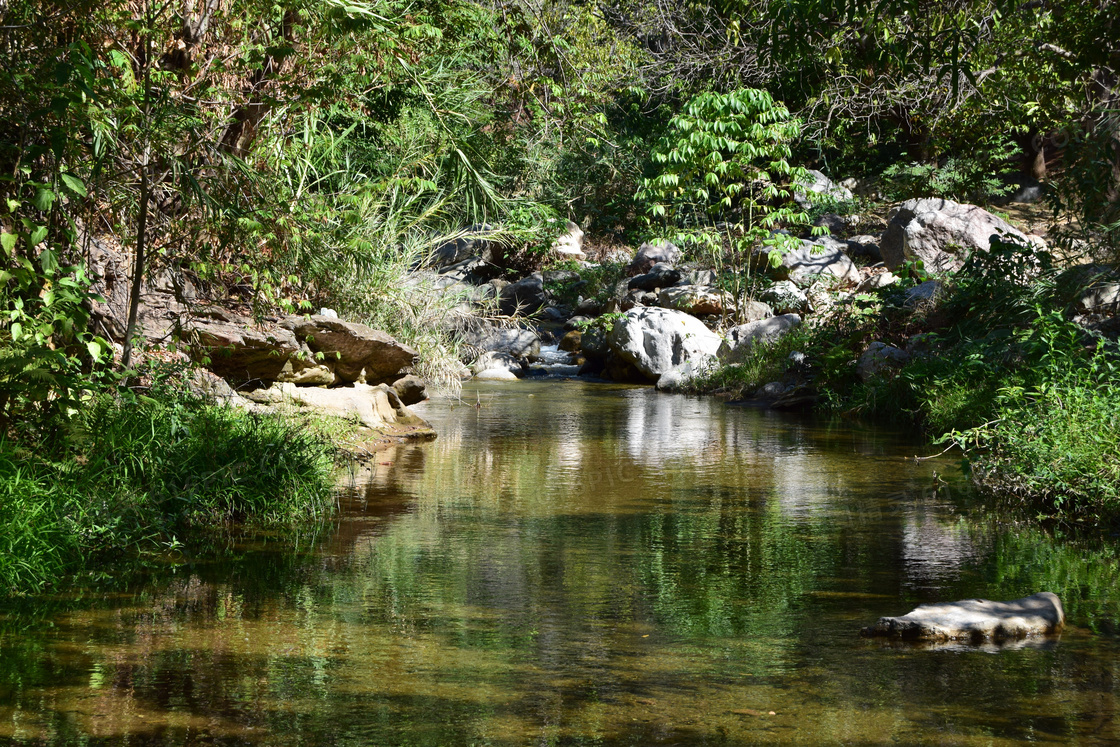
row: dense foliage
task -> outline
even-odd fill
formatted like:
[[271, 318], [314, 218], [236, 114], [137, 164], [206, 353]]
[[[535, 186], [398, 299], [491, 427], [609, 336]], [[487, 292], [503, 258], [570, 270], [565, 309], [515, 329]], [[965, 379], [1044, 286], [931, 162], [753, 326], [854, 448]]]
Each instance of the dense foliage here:
[[[987, 203], [1005, 195], [1025, 172], [1043, 180], [1062, 229], [1067, 258], [1115, 259], [1120, 236], [1120, 9], [1115, 2], [1072, 3], [1049, 0], [698, 0], [686, 3], [458, 0], [129, 1], [11, 0], [0, 5], [0, 433], [8, 450], [48, 446], [52, 455], [80, 454], [79, 429], [133, 382], [140, 282], [168, 270], [185, 275], [213, 301], [248, 300], [259, 315], [327, 306], [388, 331], [419, 348], [428, 378], [451, 380], [460, 297], [436, 294], [412, 273], [441, 241], [481, 223], [513, 250], [545, 249], [568, 218], [597, 239], [633, 241], [669, 236], [716, 266], [738, 300], [761, 244], [779, 252], [811, 218], [791, 201], [809, 166], [860, 178], [866, 193], [892, 198], [937, 195]], [[1043, 457], [999, 429], [1006, 408], [1052, 408], [1052, 396], [1098, 413], [1112, 405], [1094, 396], [1069, 398], [1041, 385], [1102, 387], [1111, 380], [1100, 357], [1064, 378], [1023, 373], [1034, 364], [997, 366], [981, 387], [953, 386], [954, 378], [998, 343], [1000, 360], [1026, 360], [1015, 350], [1038, 343], [1057, 324], [1048, 313], [991, 329], [949, 325], [960, 337], [945, 343], [946, 374], [925, 389], [938, 395], [913, 407], [948, 431], [990, 420], [956, 416], [958, 399], [984, 400], [973, 409], [998, 419], [981, 436], [994, 452], [1043, 464]], [[130, 309], [120, 351], [90, 324], [89, 246], [101, 236], [125, 247], [132, 261]], [[53, 468], [31, 475], [11, 461], [13, 484], [34, 484], [49, 472], [64, 492], [74, 485]], [[175, 470], [145, 477], [145, 490], [176, 492]], [[853, 346], [861, 327], [848, 320], [834, 333]], [[1071, 433], [1039, 430], [1038, 442], [1076, 441]], [[989, 336], [1006, 327], [1014, 344]], [[209, 418], [193, 404], [183, 417]]]

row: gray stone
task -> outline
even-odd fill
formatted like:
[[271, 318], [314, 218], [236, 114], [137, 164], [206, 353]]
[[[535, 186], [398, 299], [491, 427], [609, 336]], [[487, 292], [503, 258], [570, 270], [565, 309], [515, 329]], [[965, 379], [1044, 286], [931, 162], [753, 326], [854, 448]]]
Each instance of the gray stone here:
[[816, 227], [823, 227], [827, 229], [832, 236], [837, 236], [842, 234], [847, 231], [848, 223], [845, 217], [834, 213], [827, 213], [818, 217], [812, 224]]
[[889, 271], [871, 275], [860, 283], [856, 289], [856, 293], [866, 293], [898, 283], [900, 278]]
[[485, 381], [514, 381], [519, 380], [517, 376], [511, 372], [505, 369], [486, 369], [475, 375], [474, 379]]
[[479, 356], [470, 366], [470, 372], [477, 377], [481, 372], [499, 369], [507, 371], [516, 376], [523, 375], [526, 367], [524, 361], [507, 353], [488, 351]]
[[688, 361], [697, 366], [704, 363], [715, 354], [720, 344], [720, 338], [695, 317], [675, 310], [647, 307], [629, 311], [615, 321], [607, 340], [611, 350], [620, 359], [631, 364], [650, 380], [656, 380], [664, 373]]
[[391, 386], [400, 398], [403, 404], [407, 406], [421, 402], [428, 398], [425, 381], [414, 374], [409, 374], [393, 382]]
[[287, 365], [290, 357], [300, 352], [301, 348], [296, 336], [290, 330], [270, 324], [258, 324], [253, 319], [241, 316], [220, 308], [213, 308], [198, 311], [207, 314], [206, 318], [195, 318], [183, 324], [179, 334], [189, 346], [194, 359], [209, 358], [208, 367], [223, 378], [238, 381], [260, 380], [274, 382]]
[[756, 390], [753, 396], [757, 399], [768, 400], [774, 400], [781, 396], [786, 391], [786, 386], [778, 381], [771, 381]]
[[794, 192], [794, 201], [805, 210], [812, 207], [815, 199], [818, 203], [822, 199], [834, 201], [842, 201], [851, 200], [853, 196], [851, 190], [834, 182], [819, 170], [812, 169], [808, 171], [808, 180], [801, 184], [802, 189]]
[[681, 254], [680, 250], [670, 242], [664, 241], [642, 244], [630, 264], [629, 274], [636, 275], [649, 272], [655, 264], [666, 263], [672, 266], [680, 262]]
[[903, 616], [880, 618], [873, 626], [862, 629], [861, 634], [868, 637], [881, 637], [927, 641], [944, 641], [957, 640], [975, 643], [994, 642], [1055, 634], [1063, 630], [1065, 619], [1062, 602], [1054, 593], [1041, 592], [1031, 596], [1007, 602], [974, 599], [948, 603], [924, 605]]
[[667, 392], [678, 392], [683, 391], [709, 366], [704, 363], [696, 365], [690, 360], [686, 360], [684, 363], [671, 369], [660, 376], [656, 383], [656, 390]]
[[845, 243], [847, 247], [847, 252], [850, 257], [859, 257], [870, 263], [878, 263], [883, 261], [882, 253], [880, 247], [880, 238], [877, 236], [865, 235], [859, 235], [849, 238]]
[[802, 242], [801, 246], [781, 256], [781, 265], [771, 271], [774, 276], [783, 280], [787, 279], [799, 284], [810, 284], [819, 278], [830, 277], [842, 282], [858, 283], [860, 279], [859, 271], [843, 250], [847, 245], [824, 237], [816, 242]]
[[740, 305], [739, 312], [739, 322], [744, 324], [750, 322], [763, 320], [771, 317], [775, 315], [774, 309], [768, 304], [761, 301], [747, 300]]
[[801, 325], [801, 317], [795, 314], [786, 314], [734, 327], [728, 331], [727, 336], [718, 349], [718, 357], [724, 364], [741, 362], [755, 345], [770, 343], [784, 336]]
[[487, 261], [492, 261], [492, 251], [488, 237], [495, 230], [492, 226], [485, 224], [479, 224], [465, 228], [452, 238], [439, 245], [432, 253], [429, 263], [434, 268], [444, 268], [464, 261], [473, 256], [477, 256]]
[[364, 325], [316, 315], [309, 317], [290, 317], [281, 322], [281, 327], [290, 331], [313, 352], [323, 354], [322, 362], [332, 368], [342, 381], [352, 382], [361, 380], [367, 382], [390, 381], [398, 377], [403, 369], [415, 364], [419, 354], [413, 349], [399, 342], [386, 333]]
[[544, 281], [542, 273], [533, 273], [532, 275], [510, 284], [501, 289], [500, 296], [500, 303], [502, 312], [507, 315], [513, 315], [517, 313], [533, 313], [540, 310], [548, 301], [544, 287]]
[[780, 281], [775, 283], [761, 294], [761, 300], [769, 304], [776, 314], [803, 313], [809, 309], [809, 302], [805, 293], [793, 283], [789, 281]]
[[863, 381], [868, 381], [887, 367], [904, 364], [911, 357], [907, 352], [898, 348], [877, 341], [871, 343], [857, 361], [856, 370], [857, 376]]
[[905, 292], [904, 305], [913, 307], [925, 302], [929, 302], [933, 300], [938, 296], [941, 289], [941, 285], [940, 281], [930, 280], [913, 287], [909, 289]]
[[645, 291], [653, 291], [669, 287], [678, 284], [682, 278], [682, 273], [667, 263], [657, 263], [646, 273], [631, 278], [628, 282], [628, 289], [639, 289]]
[[720, 315], [734, 304], [730, 295], [724, 292], [711, 290], [709, 286], [699, 286], [689, 285], [666, 288], [657, 295], [657, 303], [663, 307], [680, 311], [693, 315]]
[[540, 339], [536, 332], [518, 327], [498, 327], [488, 323], [460, 333], [460, 340], [478, 353], [489, 351], [503, 353], [519, 358], [529, 358], [539, 354], [540, 346]]
[[960, 270], [971, 252], [989, 250], [992, 235], [1044, 250], [1045, 245], [1039, 237], [1027, 236], [998, 217], [974, 205], [957, 203], [950, 200], [927, 198], [908, 200], [895, 208], [888, 214], [888, 225], [880, 243], [883, 260], [891, 270], [899, 269], [906, 261], [921, 261], [927, 272], [942, 273]]

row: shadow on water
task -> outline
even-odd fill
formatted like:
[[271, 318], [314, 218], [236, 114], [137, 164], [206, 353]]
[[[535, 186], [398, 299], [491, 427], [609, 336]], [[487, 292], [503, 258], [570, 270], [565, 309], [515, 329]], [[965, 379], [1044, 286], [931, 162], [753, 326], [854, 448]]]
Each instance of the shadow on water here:
[[[341, 517], [313, 542], [251, 537], [214, 562], [177, 562], [118, 592], [26, 601], [0, 618], [0, 739], [19, 744], [277, 744], [478, 745], [1018, 744], [1043, 741], [1103, 744], [1117, 741], [1117, 575], [1114, 551], [972, 514], [950, 461], [913, 462], [922, 447], [904, 434], [779, 415], [633, 387], [521, 382], [478, 387], [479, 408], [437, 401], [424, 406], [441, 439], [382, 452], [340, 492]], [[889, 646], [857, 637], [860, 626], [926, 601], [978, 596], [1009, 599], [1043, 589], [1062, 594], [1073, 625], [1059, 640], [1001, 650]]]

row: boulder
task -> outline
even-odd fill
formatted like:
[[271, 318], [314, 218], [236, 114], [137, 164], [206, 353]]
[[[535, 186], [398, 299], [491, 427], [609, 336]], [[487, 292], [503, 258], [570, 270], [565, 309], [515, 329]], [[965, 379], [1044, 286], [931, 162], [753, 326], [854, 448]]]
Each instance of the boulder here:
[[224, 379], [204, 368], [191, 368], [185, 376], [185, 385], [188, 392], [194, 396], [207, 401], [223, 404], [238, 405], [243, 400]]
[[502, 288], [500, 294], [500, 304], [502, 312], [507, 315], [513, 315], [517, 313], [534, 313], [546, 305], [548, 300], [545, 292], [543, 274], [538, 272]]
[[880, 247], [880, 239], [878, 236], [864, 235], [858, 235], [849, 238], [845, 243], [847, 247], [847, 254], [851, 257], [858, 257], [863, 259], [870, 263], [878, 263], [883, 261], [882, 253]]
[[495, 370], [504, 370], [516, 376], [523, 375], [526, 367], [523, 361], [507, 353], [490, 351], [482, 354], [470, 365], [470, 371], [477, 377], [481, 372]]
[[921, 261], [927, 272], [942, 273], [960, 270], [971, 251], [988, 251], [993, 235], [1041, 249], [1046, 247], [1039, 237], [1027, 236], [998, 217], [975, 205], [957, 203], [950, 200], [926, 198], [908, 200], [895, 208], [888, 214], [888, 224], [880, 243], [883, 260], [891, 270], [899, 269], [905, 261]]
[[907, 352], [896, 347], [878, 341], [871, 343], [857, 361], [856, 370], [857, 375], [862, 381], [866, 382], [889, 366], [900, 365], [909, 360], [910, 356]]
[[694, 365], [693, 361], [688, 360], [664, 373], [658, 379], [655, 386], [658, 391], [677, 392], [684, 391], [694, 379], [704, 371], [711, 359], [707, 362]]
[[809, 209], [814, 205], [813, 200], [821, 201], [821, 198], [832, 201], [852, 200], [853, 195], [850, 189], [834, 182], [819, 170], [809, 169], [808, 174], [808, 179], [800, 184], [801, 189], [794, 192], [794, 199], [797, 204], [804, 209]]
[[904, 616], [880, 618], [874, 625], [863, 629], [860, 633], [867, 637], [881, 637], [927, 641], [967, 641], [973, 643], [996, 642], [1055, 634], [1062, 630], [1065, 621], [1064, 610], [1060, 599], [1051, 592], [1041, 592], [1031, 596], [1007, 602], [974, 599], [955, 602], [920, 606]]
[[737, 326], [728, 331], [727, 335], [718, 349], [718, 357], [724, 364], [740, 362], [756, 344], [773, 342], [797, 328], [801, 323], [801, 317], [796, 314], [786, 314]]
[[630, 263], [629, 275], [636, 275], [649, 272], [655, 264], [666, 263], [672, 266], [680, 262], [681, 251], [671, 243], [663, 240], [653, 243], [643, 243]]
[[930, 280], [906, 290], [904, 298], [904, 305], [912, 307], [927, 302], [934, 300], [938, 295], [941, 289], [941, 285], [940, 281]]
[[577, 329], [573, 329], [565, 334], [558, 343], [558, 350], [568, 352], [575, 352], [580, 350], [581, 344], [582, 332]]
[[568, 221], [566, 225], [566, 232], [556, 239], [552, 244], [551, 248], [554, 254], [558, 255], [563, 259], [586, 260], [586, 256], [582, 249], [584, 233], [576, 223]]
[[519, 380], [517, 376], [511, 372], [505, 369], [498, 368], [496, 369], [487, 369], [479, 372], [474, 378], [478, 380], [487, 381], [514, 381]]
[[743, 303], [739, 309], [739, 320], [742, 324], [767, 319], [775, 315], [775, 311], [769, 304], [759, 301], [750, 300]]
[[856, 293], [866, 293], [898, 283], [900, 278], [889, 271], [887, 272], [873, 274], [868, 277], [859, 284], [856, 289]]
[[301, 351], [300, 343], [291, 330], [272, 324], [259, 324], [249, 317], [244, 317], [221, 308], [211, 308], [197, 311], [205, 316], [188, 320], [182, 324], [179, 335], [188, 344], [194, 359], [208, 358], [210, 369], [224, 378], [235, 381], [247, 381], [252, 380], [275, 381], [288, 363], [289, 358]]
[[327, 415], [359, 421], [368, 428], [377, 429], [395, 425], [428, 426], [425, 422], [406, 407], [393, 389], [384, 384], [373, 386], [361, 383], [335, 388], [298, 387], [290, 383], [278, 383], [269, 388], [247, 393], [246, 397], [256, 402], [264, 404], [291, 404], [310, 408]]
[[540, 346], [540, 339], [536, 332], [518, 327], [498, 327], [484, 322], [482, 326], [459, 333], [461, 341], [478, 352], [490, 351], [508, 354], [518, 358], [530, 358], [539, 354]]
[[463, 229], [452, 238], [442, 243], [434, 249], [428, 264], [437, 269], [444, 268], [463, 262], [473, 257], [488, 262], [493, 261], [492, 250], [488, 236], [494, 232], [494, 227], [487, 224], [476, 224]]
[[838, 281], [856, 283], [861, 279], [858, 269], [844, 251], [846, 245], [828, 237], [823, 237], [815, 242], [802, 242], [800, 247], [782, 255], [780, 266], [771, 269], [772, 274], [779, 279], [792, 281], [799, 284], [807, 285], [820, 278], [834, 278]]
[[761, 294], [760, 299], [772, 307], [775, 313], [780, 314], [803, 313], [809, 309], [809, 300], [805, 293], [793, 283], [789, 281], [780, 281], [775, 283]]
[[714, 356], [721, 342], [720, 338], [696, 318], [682, 312], [663, 308], [645, 307], [630, 310], [617, 320], [607, 338], [611, 351], [620, 359], [631, 364], [648, 379], [656, 380], [663, 374], [689, 360], [697, 366]]
[[645, 291], [654, 291], [678, 284], [682, 278], [682, 273], [667, 263], [657, 263], [648, 272], [631, 278], [628, 282], [628, 289], [639, 289]]
[[657, 298], [657, 303], [663, 307], [680, 311], [693, 315], [717, 315], [732, 307], [734, 302], [731, 296], [725, 292], [712, 290], [709, 286], [686, 285], [670, 287], [661, 291]]
[[368, 382], [391, 381], [399, 377], [403, 370], [416, 362], [418, 354], [415, 350], [399, 342], [384, 332], [359, 324], [319, 315], [307, 317], [290, 317], [281, 322], [280, 327], [291, 332], [314, 352], [323, 354], [323, 362], [331, 367], [342, 381], [350, 382], [361, 381]]
[[302, 350], [303, 354], [289, 358], [281, 372], [277, 375], [276, 380], [283, 383], [290, 383], [300, 386], [329, 386], [339, 382], [339, 378], [333, 369], [328, 365], [315, 361]]
[[419, 403], [427, 399], [428, 397], [424, 380], [414, 374], [409, 374], [393, 382], [391, 386], [406, 406]]

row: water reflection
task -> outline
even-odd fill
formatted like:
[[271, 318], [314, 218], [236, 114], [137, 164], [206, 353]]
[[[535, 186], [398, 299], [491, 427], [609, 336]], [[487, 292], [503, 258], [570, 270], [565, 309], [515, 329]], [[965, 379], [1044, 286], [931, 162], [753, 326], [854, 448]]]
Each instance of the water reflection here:
[[434, 402], [425, 412], [442, 436], [435, 443], [383, 451], [341, 498], [343, 516], [315, 547], [275, 552], [272, 545], [251, 544], [218, 563], [176, 565], [128, 594], [35, 604], [32, 618], [11, 612], [0, 624], [0, 738], [22, 743], [495, 745], [800, 744], [1017, 744], [1036, 741], [1114, 742], [1118, 651], [1113, 640], [1074, 629], [1057, 642], [1005, 651], [896, 649], [857, 638], [858, 629], [883, 614], [899, 614], [926, 600], [971, 596], [1008, 598], [1048, 588], [1065, 596], [1072, 621], [1106, 633], [1116, 618], [1118, 573], [1107, 548], [1083, 549], [1022, 529], [962, 520], [954, 496], [932, 487], [950, 465], [912, 462], [915, 445], [899, 435], [733, 408], [708, 399], [659, 395], [646, 388], [519, 382], [479, 388], [481, 406]]

